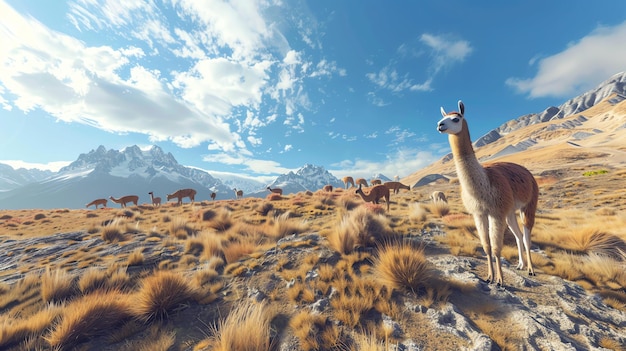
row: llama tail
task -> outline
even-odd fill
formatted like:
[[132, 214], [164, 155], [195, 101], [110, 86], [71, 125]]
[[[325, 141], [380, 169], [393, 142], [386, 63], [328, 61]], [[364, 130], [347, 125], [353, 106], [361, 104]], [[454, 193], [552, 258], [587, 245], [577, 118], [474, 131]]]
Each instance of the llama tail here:
[[530, 202], [525, 206], [522, 210], [523, 215], [522, 220], [524, 227], [528, 228], [529, 232], [531, 231], [535, 223], [535, 216], [537, 208], [538, 200], [538, 194], [539, 192], [537, 183], [533, 180], [533, 195]]

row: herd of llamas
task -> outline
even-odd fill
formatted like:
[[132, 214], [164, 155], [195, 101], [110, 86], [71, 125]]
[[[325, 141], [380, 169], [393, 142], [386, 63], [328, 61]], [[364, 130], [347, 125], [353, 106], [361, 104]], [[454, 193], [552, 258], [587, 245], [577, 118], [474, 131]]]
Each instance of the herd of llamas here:
[[[531, 172], [521, 165], [508, 162], [499, 162], [483, 165], [478, 160], [474, 152], [465, 115], [465, 106], [459, 99], [458, 110], [448, 113], [441, 107], [442, 118], [437, 125], [438, 133], [447, 134], [461, 188], [461, 198], [466, 209], [473, 217], [482, 246], [487, 258], [488, 273], [485, 280], [489, 283], [495, 283], [499, 287], [503, 286], [503, 278], [500, 255], [503, 245], [504, 232], [508, 227], [515, 236], [519, 259], [517, 269], [527, 268], [528, 275], [535, 275], [530, 253], [530, 235], [534, 225], [539, 193], [537, 182]], [[410, 190], [410, 186], [403, 184], [397, 180], [383, 183], [378, 179], [370, 180], [370, 186], [365, 178], [342, 177], [345, 188], [352, 187], [357, 188], [355, 192], [366, 202], [378, 204], [381, 199], [385, 200], [389, 212], [390, 192], [396, 193], [402, 189]], [[189, 198], [190, 202], [194, 202], [196, 193], [195, 189], [181, 189], [171, 194], [167, 194], [167, 201], [176, 198], [179, 206], [184, 198]], [[137, 205], [138, 195], [127, 195], [119, 198], [109, 196], [110, 200], [125, 207], [130, 203]], [[431, 195], [432, 202], [447, 202], [445, 195], [438, 190]], [[107, 199], [96, 199], [85, 206], [106, 207]], [[153, 192], [149, 192], [153, 206], [161, 206], [161, 197], [155, 197]], [[282, 195], [282, 189], [269, 187], [265, 188], [272, 193]], [[516, 210], [519, 210], [523, 231], [519, 227], [516, 217]], [[243, 190], [234, 189], [237, 200], [243, 197]], [[332, 192], [334, 187], [327, 185], [322, 190]], [[372, 186], [367, 194], [363, 191], [363, 186], [369, 187]], [[210, 198], [215, 199], [216, 195], [213, 191]]]

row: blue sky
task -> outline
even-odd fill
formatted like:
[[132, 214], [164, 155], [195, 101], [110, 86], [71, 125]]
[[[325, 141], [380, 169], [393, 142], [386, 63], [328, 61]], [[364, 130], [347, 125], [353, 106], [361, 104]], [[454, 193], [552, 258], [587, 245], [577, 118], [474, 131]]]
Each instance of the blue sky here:
[[108, 0], [43, 1], [37, 0], [0, 0], [0, 161], [16, 167], [57, 169], [102, 144], [108, 149], [121, 149], [130, 145], [158, 145], [184, 165], [202, 168], [215, 173], [228, 172], [260, 177], [275, 176], [311, 163], [325, 167], [338, 177], [346, 175], [370, 177], [376, 173], [404, 177], [434, 162], [449, 151], [446, 137], [436, 132], [440, 106], [453, 111], [459, 98], [464, 101], [473, 139], [509, 120], [559, 104], [626, 69], [626, 1], [421, 1], [323, 0], [301, 1], [275, 0]]

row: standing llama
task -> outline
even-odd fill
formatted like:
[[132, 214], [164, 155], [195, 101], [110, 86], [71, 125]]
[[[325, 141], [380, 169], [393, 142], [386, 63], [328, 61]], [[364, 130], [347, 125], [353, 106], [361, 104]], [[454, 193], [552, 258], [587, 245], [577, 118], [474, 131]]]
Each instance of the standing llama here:
[[345, 184], [345, 187], [347, 190], [349, 183], [351, 187], [355, 187], [355, 183], [353, 177], [349, 176], [346, 176], [342, 178], [343, 183]]
[[[519, 261], [517, 268], [522, 270], [525, 264], [522, 249], [522, 242], [525, 251], [529, 275], [535, 275], [531, 259], [530, 248], [531, 242], [530, 238], [535, 219], [535, 215], [538, 199], [538, 185], [532, 174], [524, 167], [514, 163], [502, 162], [494, 163], [482, 166], [477, 159], [473, 149], [466, 119], [464, 117], [464, 104], [459, 100], [458, 105], [458, 112], [447, 113], [441, 108], [443, 119], [439, 121], [437, 128], [439, 132], [448, 134], [449, 141], [462, 191], [462, 199], [465, 207], [473, 216], [483, 249], [487, 257], [488, 269], [487, 282], [494, 282], [499, 286], [503, 286], [503, 280], [500, 255], [503, 243], [503, 238], [507, 225], [515, 236], [518, 249]], [[515, 213], [519, 209], [524, 231], [520, 232]], [[496, 272], [494, 276], [492, 255], [495, 259]]]
[[154, 193], [152, 192], [147, 193], [150, 195], [151, 199], [151, 200], [153, 207], [159, 207], [161, 204], [161, 197], [154, 197]]

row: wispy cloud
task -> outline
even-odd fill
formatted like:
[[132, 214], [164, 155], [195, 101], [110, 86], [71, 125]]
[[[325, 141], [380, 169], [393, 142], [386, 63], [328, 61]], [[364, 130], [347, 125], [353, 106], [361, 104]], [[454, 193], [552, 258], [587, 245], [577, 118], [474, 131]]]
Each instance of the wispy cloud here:
[[532, 78], [508, 78], [505, 83], [521, 93], [526, 94], [531, 98], [546, 97], [570, 97], [589, 89], [616, 73], [626, 70], [626, 22], [610, 27], [600, 27], [578, 41], [569, 45], [562, 51], [556, 54], [539, 59], [535, 56], [530, 60], [530, 64], [538, 64], [538, 73]]
[[426, 45], [429, 49], [432, 60], [430, 64], [431, 78], [439, 73], [443, 69], [448, 68], [456, 64], [461, 63], [472, 53], [473, 49], [468, 41], [455, 39], [444, 35], [437, 35], [425, 33], [420, 36], [420, 42]]
[[[454, 39], [448, 36], [423, 33], [414, 44], [402, 43], [396, 51], [396, 56], [391, 59], [389, 63], [376, 72], [367, 73], [365, 77], [379, 89], [398, 94], [406, 91], [425, 92], [433, 90], [432, 84], [435, 78], [440, 72], [464, 61], [472, 53], [473, 49], [468, 41], [464, 40]], [[402, 71], [402, 67], [411, 67], [420, 66], [419, 62], [427, 55], [428, 56], [426, 78], [419, 82], [412, 71]], [[385, 106], [384, 101], [371, 91], [368, 97], [375, 106]]]

